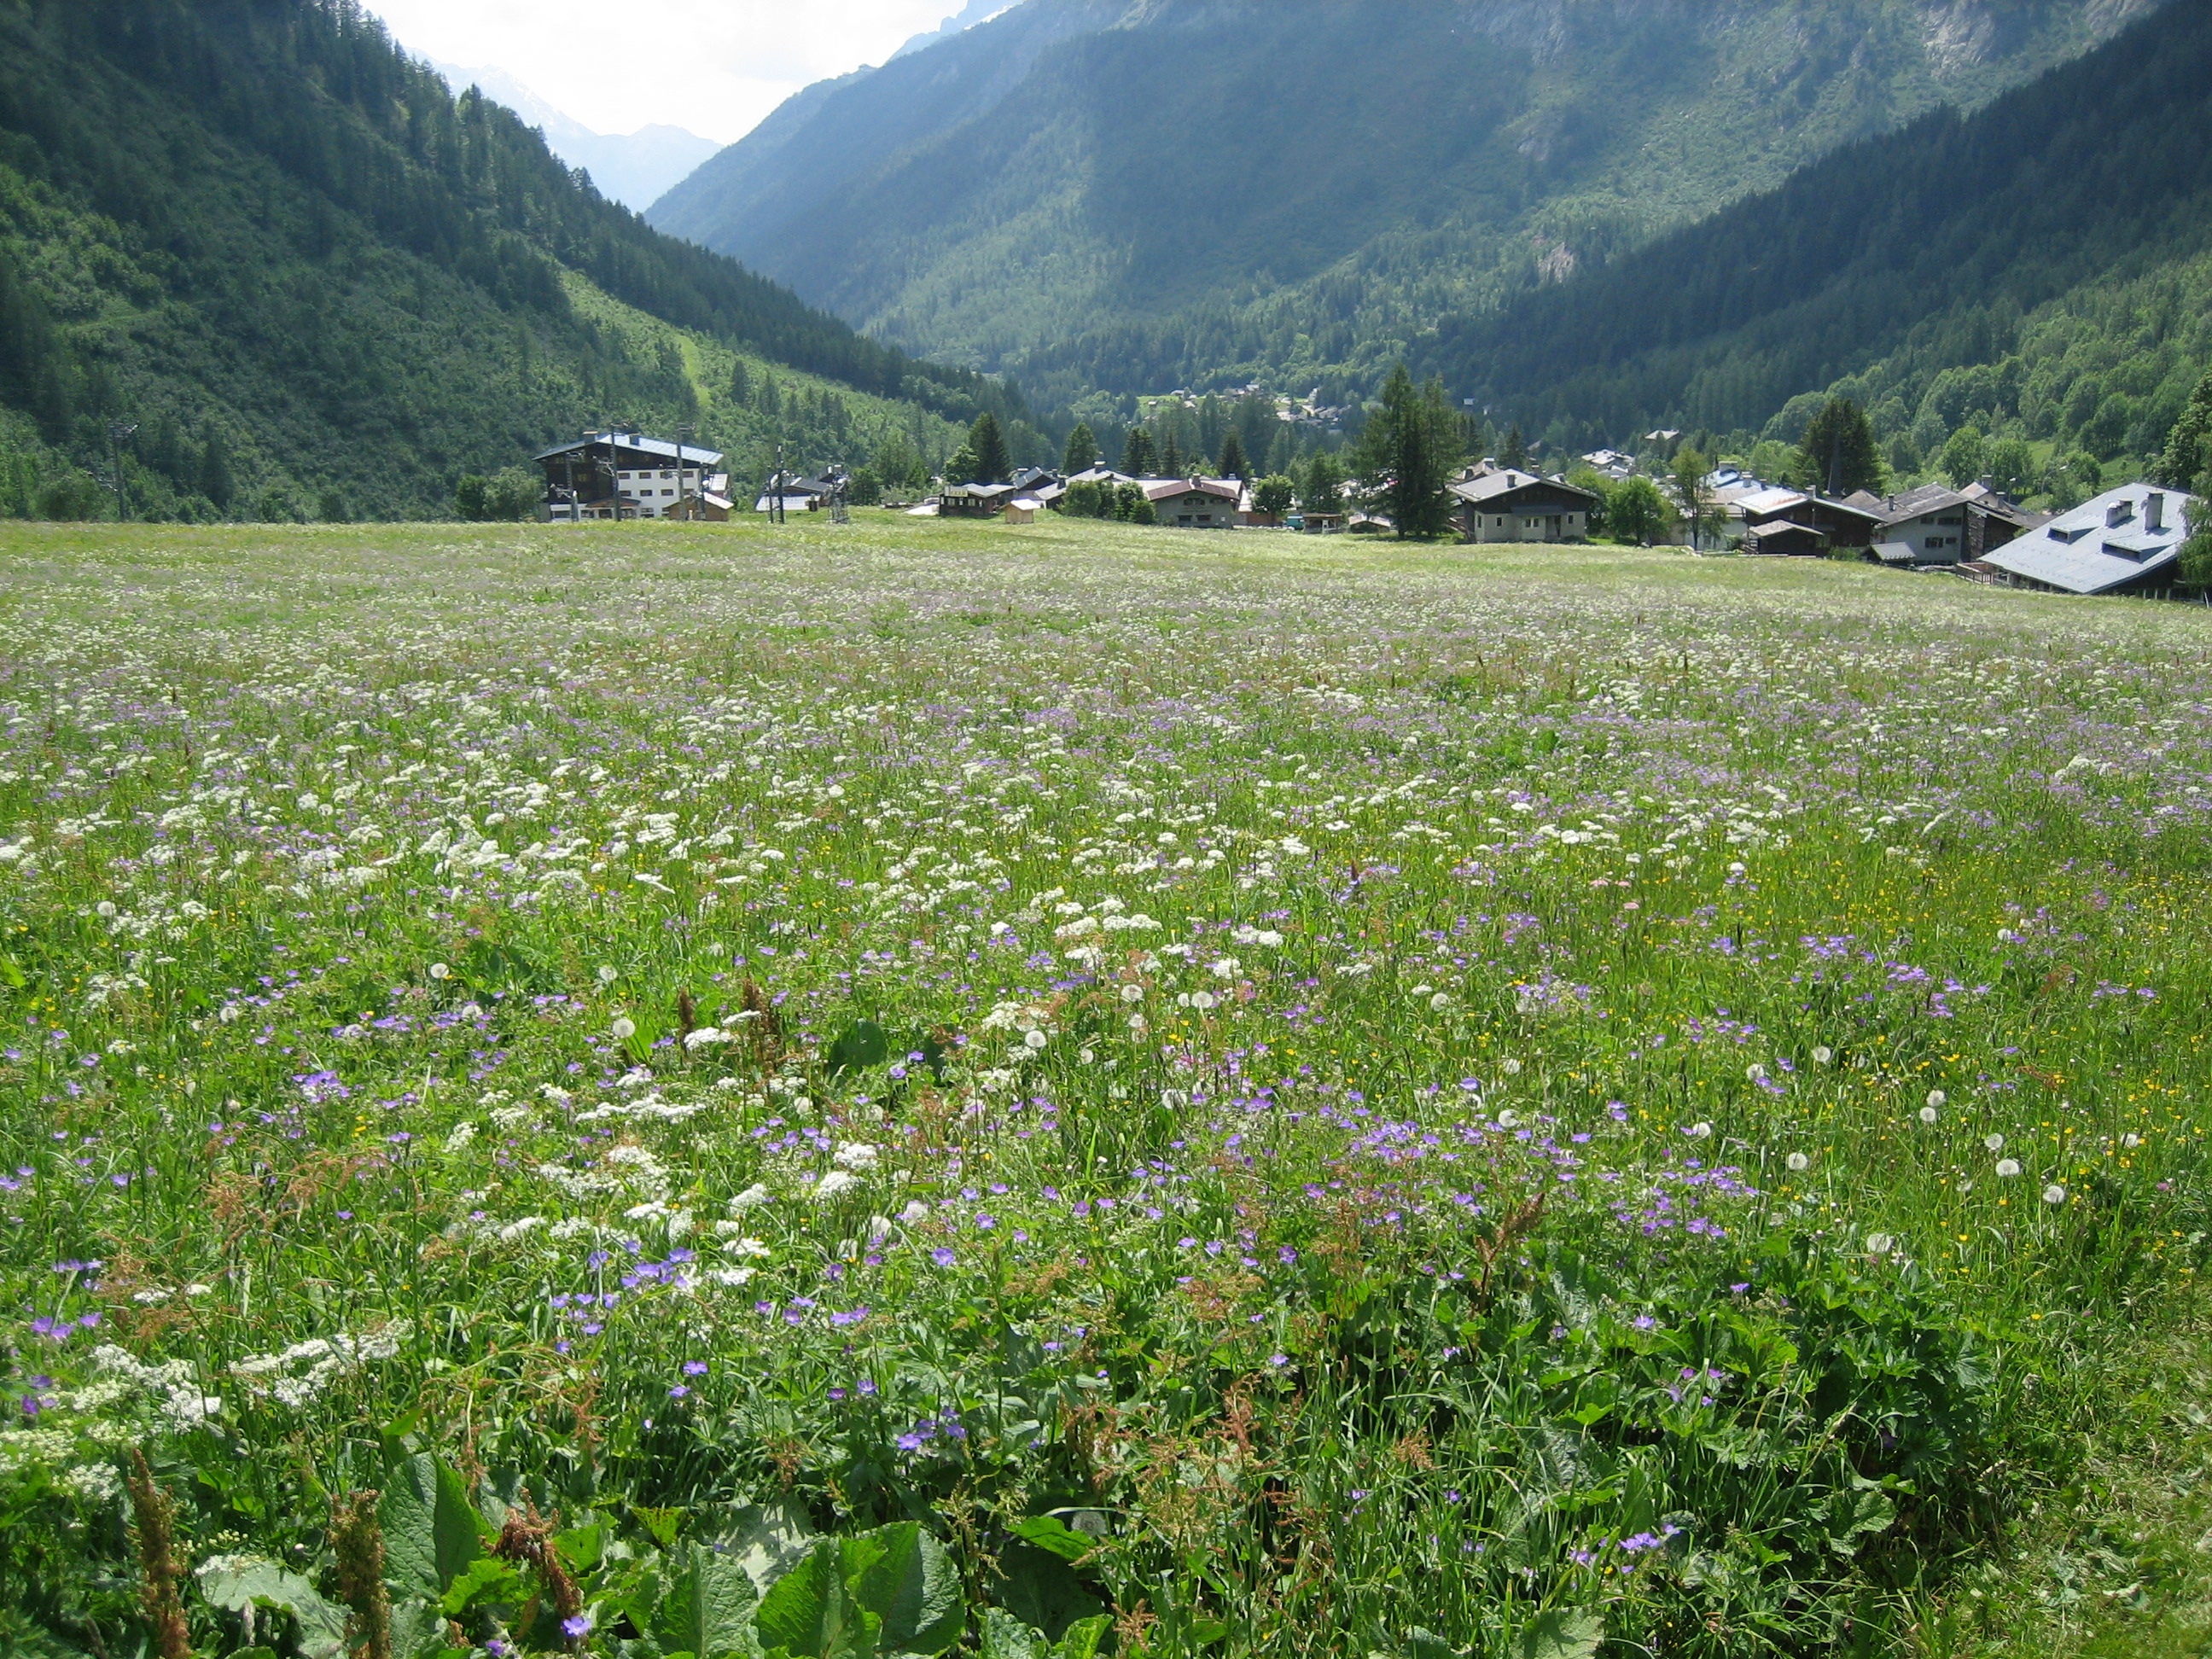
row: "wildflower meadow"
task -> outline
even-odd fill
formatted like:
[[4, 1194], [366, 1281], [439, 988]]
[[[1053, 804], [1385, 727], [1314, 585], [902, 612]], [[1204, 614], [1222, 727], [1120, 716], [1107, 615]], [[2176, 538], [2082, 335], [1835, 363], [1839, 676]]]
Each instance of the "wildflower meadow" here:
[[[2100, 1397], [2130, 1355], [2193, 1328], [2205, 1250], [2212, 619], [2189, 607], [2063, 603], [1865, 568], [1590, 550], [1389, 550], [1294, 538], [933, 525], [869, 514], [852, 528], [12, 530], [0, 556], [0, 1652], [405, 1659], [1339, 1655], [1416, 1659], [1993, 1651], [2033, 1590], [2026, 1561], [2100, 1433]], [[2164, 1570], [2114, 1556], [2106, 1612], [2142, 1603]]]

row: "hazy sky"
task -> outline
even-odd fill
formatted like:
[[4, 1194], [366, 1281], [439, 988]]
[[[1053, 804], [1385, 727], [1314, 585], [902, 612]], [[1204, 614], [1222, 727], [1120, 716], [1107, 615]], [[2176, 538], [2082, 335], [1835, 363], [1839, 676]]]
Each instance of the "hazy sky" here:
[[407, 49], [458, 66], [503, 68], [561, 110], [602, 133], [627, 133], [648, 124], [668, 123], [722, 142], [734, 142], [799, 87], [869, 64], [880, 64], [909, 37], [930, 30], [962, 9], [965, 0], [666, 0], [648, 9], [611, 0], [367, 0]]

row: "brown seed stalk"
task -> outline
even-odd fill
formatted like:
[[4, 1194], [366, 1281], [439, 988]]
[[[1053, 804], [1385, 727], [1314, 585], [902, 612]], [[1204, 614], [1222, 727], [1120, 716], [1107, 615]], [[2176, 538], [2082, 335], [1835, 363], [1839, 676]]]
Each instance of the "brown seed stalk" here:
[[338, 1569], [340, 1597], [353, 1612], [349, 1631], [356, 1659], [392, 1659], [390, 1599], [384, 1583], [385, 1550], [378, 1515], [379, 1492], [363, 1490], [344, 1500], [333, 1502], [333, 1519], [330, 1535]]
[[191, 1659], [192, 1647], [179, 1587], [185, 1571], [175, 1551], [173, 1503], [156, 1484], [143, 1450], [135, 1447], [131, 1451], [131, 1470], [127, 1485], [134, 1517], [134, 1530], [143, 1575], [143, 1607], [160, 1659]]

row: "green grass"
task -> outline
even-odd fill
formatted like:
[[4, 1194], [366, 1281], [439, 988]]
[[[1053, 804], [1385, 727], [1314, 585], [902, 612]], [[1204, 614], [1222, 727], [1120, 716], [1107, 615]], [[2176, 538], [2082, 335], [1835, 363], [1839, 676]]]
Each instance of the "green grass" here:
[[[0, 544], [0, 1267], [15, 1422], [0, 1432], [0, 1652], [234, 1652], [405, 1654], [1150, 1654], [2077, 1656], [2201, 1651], [2207, 1620], [2203, 1264], [2208, 619], [2185, 606], [2060, 602], [1837, 563], [912, 520], [871, 512], [850, 527], [14, 529]], [[141, 1594], [176, 1555], [175, 1622]], [[125, 1489], [137, 1447], [173, 1513]]]

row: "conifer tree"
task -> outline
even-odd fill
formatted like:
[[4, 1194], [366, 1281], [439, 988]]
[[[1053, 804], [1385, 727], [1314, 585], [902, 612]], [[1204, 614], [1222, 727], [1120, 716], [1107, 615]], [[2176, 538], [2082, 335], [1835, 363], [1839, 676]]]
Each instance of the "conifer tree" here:
[[740, 408], [749, 406], [751, 396], [751, 384], [749, 367], [744, 359], [738, 358], [735, 363], [732, 372], [730, 388], [730, 395], [734, 404]]
[[1130, 429], [1126, 445], [1121, 471], [1128, 476], [1139, 478], [1158, 476], [1158, 458], [1151, 434], [1144, 427], [1139, 426]]
[[1063, 470], [1070, 477], [1090, 470], [1097, 465], [1099, 458], [1098, 445], [1088, 423], [1079, 423], [1070, 435], [1064, 452]]
[[1241, 434], [1232, 428], [1227, 434], [1221, 449], [1218, 476], [1223, 478], [1234, 478], [1241, 482], [1248, 480], [1250, 469]]
[[1530, 470], [1528, 452], [1526, 441], [1520, 427], [1516, 423], [1512, 426], [1498, 458], [1499, 465], [1508, 471], [1522, 471]]
[[1335, 458], [1325, 450], [1312, 456], [1305, 477], [1302, 495], [1304, 508], [1310, 514], [1336, 514], [1344, 511], [1343, 472]]
[[1450, 462], [1456, 449], [1455, 425], [1446, 405], [1440, 380], [1417, 389], [1405, 364], [1400, 363], [1386, 385], [1381, 407], [1370, 419], [1361, 438], [1356, 461], [1357, 471], [1391, 518], [1400, 539], [1434, 538], [1449, 528], [1452, 501], [1448, 485]]
[[1183, 478], [1186, 475], [1186, 461], [1174, 430], [1171, 427], [1164, 438], [1160, 454], [1161, 476], [1171, 478]]
[[995, 416], [988, 410], [976, 419], [966, 446], [972, 453], [975, 471], [969, 482], [995, 484], [1009, 482], [1012, 465], [1005, 435]]
[[1886, 470], [1869, 418], [1856, 401], [1839, 398], [1831, 399], [1812, 422], [1801, 446], [1796, 469], [1802, 485], [1841, 498], [1860, 490], [1878, 490], [1886, 479]]

